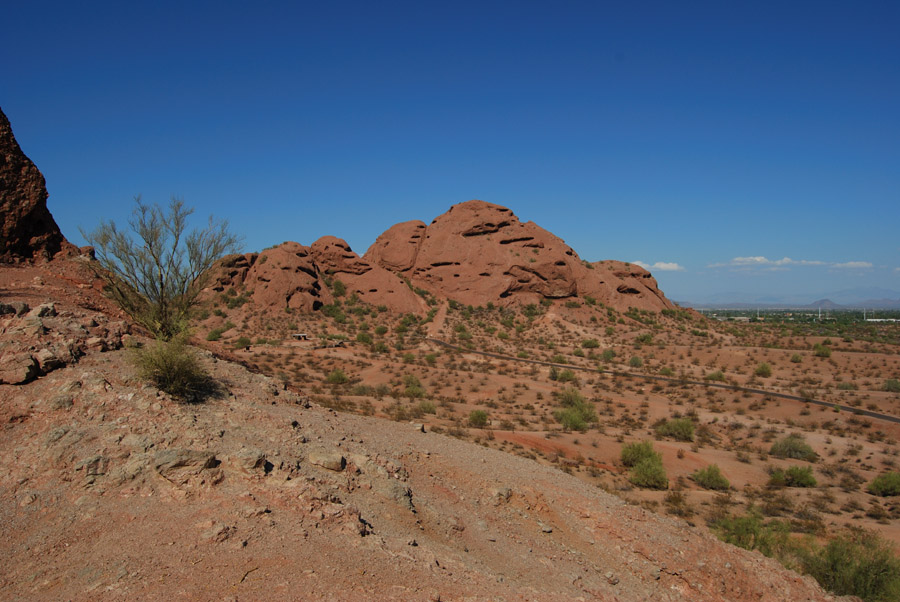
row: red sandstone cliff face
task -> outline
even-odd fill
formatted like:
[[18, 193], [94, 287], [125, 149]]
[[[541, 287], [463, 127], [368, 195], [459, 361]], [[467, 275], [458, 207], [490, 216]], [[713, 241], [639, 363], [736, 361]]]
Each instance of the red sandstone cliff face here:
[[337, 280], [344, 284], [347, 296], [355, 294], [363, 301], [372, 305], [385, 305], [397, 313], [420, 313], [425, 304], [398, 276], [379, 266], [362, 259], [354, 253], [346, 242], [336, 237], [327, 236], [321, 238], [308, 247], [295, 242], [287, 242], [262, 252], [228, 256], [220, 262], [215, 289], [222, 290], [230, 286], [242, 286], [250, 292], [253, 303], [264, 308], [282, 309], [286, 307], [303, 311], [313, 311], [335, 300], [326, 282]]
[[43, 175], [34, 164], [22, 151], [13, 134], [10, 123], [6, 116], [0, 110], [0, 261], [7, 262], [40, 258], [48, 259], [63, 250], [76, 251], [75, 247], [69, 243], [61, 233], [46, 204], [48, 196]]
[[530, 303], [546, 298], [553, 299], [590, 296], [620, 311], [633, 307], [656, 311], [674, 307], [659, 289], [649, 272], [637, 266], [611, 261], [588, 264], [558, 237], [531, 222], [521, 223], [509, 208], [481, 201], [468, 201], [454, 206], [427, 226], [423, 222], [414, 221], [397, 224], [378, 237], [363, 259], [406, 276], [415, 286], [421, 287], [440, 297], [448, 297], [466, 304], [480, 305], [504, 301]]

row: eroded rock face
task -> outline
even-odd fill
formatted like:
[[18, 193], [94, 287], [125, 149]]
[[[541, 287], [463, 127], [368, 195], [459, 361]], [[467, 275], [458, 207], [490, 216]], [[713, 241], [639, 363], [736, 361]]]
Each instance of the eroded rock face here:
[[220, 261], [220, 272], [214, 289], [221, 291], [232, 286], [241, 286], [250, 293], [255, 305], [280, 309], [287, 307], [303, 311], [313, 311], [334, 301], [333, 294], [325, 281], [338, 280], [344, 284], [347, 296], [355, 294], [363, 301], [372, 305], [385, 305], [397, 313], [419, 313], [424, 304], [399, 277], [382, 267], [364, 260], [354, 253], [346, 242], [336, 237], [325, 236], [308, 247], [295, 242], [287, 242], [263, 252], [229, 256]]
[[504, 301], [530, 303], [546, 298], [557, 299], [588, 295], [619, 310], [633, 307], [658, 311], [673, 306], [661, 293], [651, 275], [641, 268], [617, 262], [602, 262], [592, 264], [582, 261], [564, 241], [532, 222], [521, 223], [509, 208], [481, 201], [468, 201], [454, 206], [427, 226], [415, 221], [395, 225], [378, 238], [363, 258], [388, 269], [400, 272], [416, 286], [466, 304], [480, 305]]
[[0, 110], [0, 261], [9, 262], [24, 259], [49, 259], [61, 251], [76, 251], [75, 247], [64, 238], [46, 205], [48, 196], [43, 175], [29, 158], [23, 153], [14, 136], [8, 118]]

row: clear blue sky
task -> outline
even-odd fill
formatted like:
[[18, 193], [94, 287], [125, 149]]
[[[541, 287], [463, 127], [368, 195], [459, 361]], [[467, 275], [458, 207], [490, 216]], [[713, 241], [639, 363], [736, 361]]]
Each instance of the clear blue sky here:
[[647, 263], [671, 298], [696, 299], [721, 291], [806, 294], [864, 286], [900, 290], [900, 2], [796, 2], [220, 2], [17, 2], [4, 7], [0, 105], [11, 121], [19, 142], [47, 177], [52, 212], [68, 238], [83, 245], [78, 227], [91, 229], [102, 217], [124, 223], [136, 194], [160, 203], [177, 194], [204, 215], [227, 217], [253, 251], [290, 239], [306, 244], [327, 233], [345, 238], [361, 255], [380, 232], [399, 221], [434, 218], [456, 202], [477, 198], [505, 205], [565, 239], [585, 260], [617, 259]]

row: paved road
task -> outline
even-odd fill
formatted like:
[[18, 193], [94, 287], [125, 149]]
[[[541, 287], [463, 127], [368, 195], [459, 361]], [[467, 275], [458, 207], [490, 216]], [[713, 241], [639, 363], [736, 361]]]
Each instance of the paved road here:
[[515, 357], [496, 353], [466, 349], [439, 339], [427, 337], [425, 340], [450, 349], [465, 353], [471, 353], [493, 358], [509, 361], [588, 372], [635, 378], [656, 381], [695, 385], [732, 391], [747, 392], [778, 398], [797, 401], [830, 408], [836, 407], [843, 411], [849, 412], [855, 415], [864, 416], [893, 423], [900, 424], [900, 417], [880, 413], [858, 408], [831, 403], [791, 394], [715, 382], [686, 380], [679, 378], [609, 370], [603, 370], [572, 365]]

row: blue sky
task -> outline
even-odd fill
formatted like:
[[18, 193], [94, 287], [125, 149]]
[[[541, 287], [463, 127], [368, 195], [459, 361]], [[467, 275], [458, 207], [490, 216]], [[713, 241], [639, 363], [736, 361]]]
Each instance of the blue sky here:
[[896, 2], [451, 2], [219, 2], [16, 3], [3, 9], [4, 68], [0, 82], [0, 102], [21, 145], [47, 177], [50, 208], [67, 237], [82, 245], [78, 227], [90, 229], [102, 218], [125, 222], [135, 195], [164, 204], [172, 194], [183, 198], [201, 214], [225, 217], [245, 238], [245, 250], [258, 250], [289, 239], [308, 244], [324, 234], [340, 235], [361, 255], [381, 232], [398, 221], [433, 219], [453, 204], [475, 198], [503, 204], [565, 239], [584, 258], [644, 262], [674, 299], [699, 299], [728, 290], [762, 294], [808, 294], [873, 285], [900, 291], [900, 5]]

